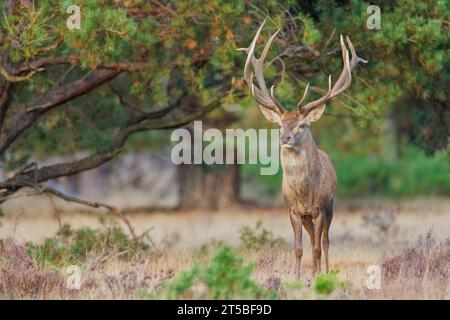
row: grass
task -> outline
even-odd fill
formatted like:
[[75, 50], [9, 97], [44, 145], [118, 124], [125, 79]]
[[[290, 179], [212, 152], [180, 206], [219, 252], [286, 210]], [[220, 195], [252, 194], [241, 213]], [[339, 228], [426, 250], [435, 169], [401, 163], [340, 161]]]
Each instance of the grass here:
[[[64, 224], [60, 230], [42, 240], [24, 241], [28, 223], [39, 226], [47, 219], [46, 226], [56, 223], [49, 217], [40, 217], [38, 224], [33, 217], [23, 217], [18, 222], [7, 216], [2, 218], [3, 226], [0, 230], [3, 235], [17, 225], [15, 234], [0, 237], [0, 298], [68, 299], [167, 299], [215, 298], [232, 299], [241, 298], [310, 299], [449, 299], [449, 285], [450, 241], [445, 239], [448, 234], [448, 211], [424, 213], [420, 206], [415, 209], [395, 208], [393, 220], [389, 211], [366, 209], [353, 215], [337, 210], [331, 233], [330, 273], [313, 278], [311, 252], [305, 237], [301, 280], [296, 280], [294, 273], [295, 258], [292, 247], [292, 236], [287, 213], [277, 214], [269, 211], [243, 212], [224, 212], [213, 216], [209, 213], [164, 214], [151, 216], [129, 216], [132, 223], [144, 229], [148, 228], [143, 221], [154, 224], [151, 239], [145, 239], [140, 243], [132, 243], [118, 222], [100, 221], [94, 217], [66, 215], [62, 217]], [[365, 287], [367, 266], [378, 264], [382, 270], [381, 290], [370, 290]], [[67, 289], [67, 267], [77, 265], [81, 271], [81, 290]], [[195, 239], [197, 232], [194, 226], [204, 231], [201, 238]], [[168, 244], [168, 238], [180, 239]], [[433, 232], [425, 232], [433, 226]]]

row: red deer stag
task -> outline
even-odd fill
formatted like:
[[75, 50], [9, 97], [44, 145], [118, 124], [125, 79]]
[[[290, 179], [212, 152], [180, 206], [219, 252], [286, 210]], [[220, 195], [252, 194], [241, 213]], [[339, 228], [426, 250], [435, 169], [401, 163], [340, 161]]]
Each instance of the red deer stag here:
[[[300, 278], [300, 267], [303, 250], [302, 245], [302, 224], [310, 236], [313, 258], [313, 275], [321, 271], [321, 251], [324, 250], [326, 272], [329, 271], [328, 251], [329, 247], [329, 231], [333, 215], [333, 201], [336, 185], [336, 174], [330, 159], [325, 152], [317, 148], [309, 129], [310, 123], [319, 120], [324, 111], [326, 102], [344, 92], [351, 85], [351, 70], [360, 62], [368, 62], [357, 56], [354, 48], [349, 38], [346, 38], [352, 55], [351, 61], [342, 36], [340, 38], [344, 66], [342, 72], [334, 86], [331, 88], [331, 76], [329, 77], [327, 93], [319, 99], [308, 103], [302, 106], [308, 93], [309, 83], [306, 88], [301, 99], [298, 104], [298, 111], [287, 111], [275, 98], [272, 85], [270, 95], [263, 76], [264, 62], [272, 42], [280, 30], [271, 36], [265, 46], [259, 59], [255, 57], [254, 52], [257, 41], [265, 22], [263, 22], [249, 48], [238, 49], [247, 53], [247, 57], [244, 70], [244, 78], [249, 87], [263, 114], [269, 121], [278, 123], [281, 128], [280, 136], [281, 148], [280, 154], [283, 173], [282, 191], [284, 200], [290, 209], [290, 218], [295, 238], [296, 274]], [[256, 77], [257, 87], [253, 82]]]

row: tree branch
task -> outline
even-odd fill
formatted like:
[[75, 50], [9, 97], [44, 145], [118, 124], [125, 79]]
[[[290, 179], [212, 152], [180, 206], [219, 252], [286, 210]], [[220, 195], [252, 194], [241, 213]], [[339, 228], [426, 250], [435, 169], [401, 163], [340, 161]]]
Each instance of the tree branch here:
[[30, 80], [36, 72], [35, 70], [31, 71], [25, 75], [21, 76], [15, 76], [14, 74], [10, 74], [0, 63], [0, 73], [7, 81], [12, 82], [19, 82], [23, 81]]
[[[8, 72], [5, 68], [0, 65], [0, 72], [8, 81], [13, 82], [28, 80], [38, 71], [41, 71], [50, 66], [64, 64], [70, 64], [74, 65], [79, 63], [81, 59], [78, 55], [64, 55], [62, 56], [50, 56], [37, 59], [31, 62], [12, 69]], [[142, 62], [121, 62], [114, 64], [101, 64], [97, 66], [97, 69], [112, 69], [132, 72], [141, 71], [146, 68], [146, 64]]]
[[181, 94], [175, 101], [175, 102], [170, 105], [166, 107], [160, 108], [160, 109], [142, 114], [133, 118], [128, 121], [128, 125], [132, 125], [140, 123], [146, 120], [152, 120], [160, 118], [166, 115], [181, 105], [183, 100], [187, 95], [186, 91], [185, 93]]
[[62, 163], [43, 167], [25, 171], [20, 174], [16, 174], [12, 178], [0, 183], [0, 188], [10, 191], [3, 194], [10, 194], [16, 192], [20, 189], [32, 185], [36, 185], [52, 179], [75, 174], [95, 168], [115, 157], [122, 149], [129, 136], [135, 133], [148, 130], [165, 129], [169, 129], [179, 127], [187, 124], [196, 119], [201, 117], [220, 106], [220, 100], [216, 100], [204, 107], [198, 112], [183, 118], [163, 121], [159, 121], [153, 120], [149, 121], [145, 119], [138, 123], [127, 125], [120, 130], [108, 147], [96, 153], [84, 158], [70, 162]]
[[145, 114], [146, 112], [139, 107], [130, 102], [126, 100], [122, 94], [117, 90], [114, 87], [110, 82], [109, 85], [109, 86], [111, 90], [118, 98], [121, 105], [140, 114]]
[[94, 208], [106, 208], [110, 213], [115, 215], [123, 221], [127, 227], [129, 231], [133, 241], [137, 242], [141, 240], [142, 238], [147, 232], [143, 233], [141, 236], [137, 236], [133, 227], [130, 221], [115, 207], [104, 203], [98, 202], [93, 202], [86, 200], [66, 195], [50, 187], [46, 187], [36, 186], [35, 188], [41, 193], [46, 194], [50, 194], [55, 196], [66, 201], [76, 203]]
[[103, 69], [94, 72], [90, 75], [82, 79], [74, 81], [56, 88], [24, 104], [17, 113], [10, 118], [5, 125], [1, 133], [0, 140], [0, 154], [3, 154], [9, 146], [22, 132], [28, 128], [39, 118], [45, 113], [55, 107], [84, 94], [100, 86], [115, 77], [123, 71], [120, 69], [103, 70]]
[[20, 75], [32, 71], [38, 71], [45, 67], [62, 64], [75, 64], [79, 62], [80, 58], [75, 55], [64, 55], [66, 56], [48, 57], [44, 57], [33, 61], [25, 65], [23, 65], [13, 71], [15, 75]]
[[0, 80], [0, 132], [1, 132], [3, 125], [4, 120], [6, 116], [7, 111], [9, 108], [13, 93], [14, 88], [13, 84], [5, 80]]

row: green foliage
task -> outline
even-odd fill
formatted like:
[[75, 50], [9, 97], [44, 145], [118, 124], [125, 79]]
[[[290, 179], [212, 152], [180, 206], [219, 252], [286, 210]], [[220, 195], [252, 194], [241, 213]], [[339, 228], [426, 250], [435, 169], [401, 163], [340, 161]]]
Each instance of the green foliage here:
[[284, 282], [283, 284], [283, 288], [287, 291], [292, 291], [299, 290], [305, 287], [302, 281], [297, 279], [296, 280], [292, 280]]
[[333, 155], [332, 157], [338, 176], [338, 195], [345, 197], [368, 196], [375, 194], [391, 197], [413, 197], [418, 195], [427, 196], [446, 196], [450, 195], [450, 172], [448, 155], [444, 152], [441, 152], [432, 157], [427, 157], [420, 151], [414, 148], [403, 149], [403, 153], [400, 158], [392, 160], [386, 159], [381, 155], [366, 156], [358, 155]]
[[[413, 147], [401, 148], [399, 157], [389, 157], [387, 151], [380, 151], [373, 154], [368, 148], [374, 141], [370, 137], [361, 142], [363, 150], [355, 150], [351, 153], [340, 150], [333, 146], [334, 142], [330, 140], [330, 145], [326, 144], [324, 148], [330, 155], [337, 174], [337, 197], [347, 198], [379, 196], [390, 198], [404, 198], [422, 196], [450, 196], [450, 160], [447, 152], [441, 151], [432, 156], [428, 156], [422, 151]], [[246, 184], [260, 196], [264, 194], [269, 199], [281, 192], [282, 173], [281, 168], [277, 175], [271, 176], [259, 176], [259, 165], [244, 165], [243, 174]]]
[[337, 288], [342, 287], [346, 285], [346, 282], [343, 281], [338, 278], [339, 270], [335, 269], [337, 270], [333, 270], [328, 273], [317, 276], [314, 280], [314, 290], [316, 294], [323, 295], [328, 295], [335, 291]]
[[199, 268], [198, 264], [194, 263], [190, 270], [183, 271], [173, 280], [171, 282], [168, 287], [168, 299], [179, 299], [193, 286], [195, 281], [199, 275]]
[[196, 253], [196, 258], [201, 259], [208, 257], [211, 253], [216, 251], [220, 248], [226, 244], [223, 240], [220, 240], [213, 239], [208, 242], [200, 246]]
[[253, 265], [243, 263], [243, 259], [236, 252], [232, 247], [225, 245], [217, 250], [208, 264], [202, 264], [195, 262], [190, 269], [183, 271], [175, 278], [165, 284], [165, 287], [161, 293], [162, 297], [170, 299], [191, 298], [228, 299], [251, 299], [276, 298], [276, 292], [265, 290], [255, 283], [251, 278], [253, 270]]
[[103, 229], [92, 229], [87, 227], [74, 230], [67, 224], [63, 225], [55, 237], [46, 239], [43, 244], [39, 244], [27, 243], [30, 257], [35, 258], [42, 266], [64, 266], [66, 265], [85, 262], [89, 254], [94, 254], [98, 255], [107, 252], [114, 252], [124, 258], [130, 258], [141, 252], [149, 250], [149, 246], [144, 242], [134, 242], [125, 234], [121, 228], [113, 223], [109, 225], [103, 224]]
[[[394, 114], [400, 108], [399, 101], [406, 96], [410, 99], [407, 112], [400, 121], [410, 121], [407, 130], [415, 132], [415, 137], [409, 140], [429, 152], [447, 147], [447, 134], [442, 136], [441, 132], [448, 132], [448, 122], [442, 120], [449, 116], [445, 106], [448, 96], [446, 92], [450, 78], [449, 55], [449, 26], [445, 22], [450, 18], [450, 8], [446, 0], [419, 1], [413, 2], [406, 0], [394, 1], [378, 1], [377, 5], [381, 8], [381, 30], [369, 30], [366, 26], [366, 21], [370, 14], [366, 12], [368, 3], [362, 0], [352, 0], [349, 5], [330, 5], [330, 1], [321, 1], [315, 6], [320, 18], [318, 24], [322, 33], [329, 34], [335, 29], [340, 34], [349, 34], [360, 55], [369, 60], [368, 64], [358, 69], [350, 92], [354, 100], [359, 102], [355, 111], [356, 115], [360, 117], [360, 123], [366, 126], [373, 125], [374, 118], [379, 118], [393, 108]], [[383, 121], [378, 121], [377, 127], [381, 127]], [[427, 101], [417, 108], [420, 101]], [[418, 116], [425, 113], [429, 116]]]
[[[18, 15], [7, 16], [5, 13], [0, 22], [0, 27], [8, 33], [16, 41], [6, 45], [6, 48], [9, 49], [9, 56], [14, 61], [26, 60], [27, 61], [40, 53], [45, 47], [49, 46], [56, 37], [58, 29], [52, 21], [55, 16], [53, 13], [48, 10], [44, 7], [36, 8], [17, 12]], [[16, 44], [20, 42], [20, 46]]]
[[60, 243], [58, 241], [56, 238], [49, 238], [45, 239], [43, 244], [39, 244], [27, 243], [29, 256], [37, 261], [40, 266], [47, 267], [58, 267], [72, 264], [76, 259], [71, 253], [71, 249]]
[[[264, 166], [259, 163], [255, 165], [245, 164], [241, 166], [242, 173], [244, 185], [249, 189], [249, 193], [252, 193], [247, 197], [251, 198], [257, 196], [259, 197], [262, 204], [265, 199], [270, 199], [269, 196], [277, 195], [280, 191], [282, 180], [282, 171], [280, 166], [278, 173], [274, 175], [260, 175], [260, 168]], [[247, 190], [243, 188], [244, 197]], [[268, 197], [263, 197], [260, 195], [265, 195]]]
[[241, 244], [244, 249], [253, 251], [257, 251], [267, 247], [279, 246], [286, 245], [285, 240], [279, 237], [275, 237], [272, 232], [262, 227], [262, 222], [258, 221], [254, 229], [248, 226], [242, 227], [239, 231]]
[[[185, 91], [200, 95], [206, 103], [218, 97], [230, 102], [235, 102], [234, 92], [240, 91], [232, 87], [232, 78], [240, 76], [245, 55], [235, 49], [250, 42], [253, 35], [253, 31], [267, 14], [271, 19], [266, 26], [268, 30], [274, 30], [281, 25], [285, 9], [294, 5], [294, 0], [281, 4], [276, 1], [254, 1], [250, 4], [240, 1], [169, 1], [164, 3], [167, 9], [162, 9], [147, 1], [142, 0], [126, 1], [92, 1], [88, 0], [72, 1], [43, 0], [21, 8], [12, 15], [5, 14], [0, 17], [0, 32], [8, 36], [3, 46], [10, 58], [20, 66], [43, 57], [76, 56], [82, 60], [72, 65], [55, 65], [45, 72], [37, 72], [31, 80], [22, 82], [15, 95], [11, 110], [12, 114], [16, 106], [50, 90], [60, 84], [83, 78], [101, 65], [123, 62], [138, 62], [147, 65], [146, 71], [120, 75], [120, 79], [110, 81], [116, 89], [146, 112], [162, 107]], [[72, 154], [80, 150], [101, 149], [108, 145], [117, 130], [134, 113], [122, 106], [110, 87], [106, 85], [89, 94], [68, 102], [61, 108], [49, 112], [15, 142], [11, 150], [12, 158], [1, 165], [10, 169], [17, 168], [36, 152], [41, 156]], [[79, 5], [81, 12], [81, 28], [69, 30], [65, 24], [70, 15], [66, 10], [72, 4]], [[168, 90], [168, 81], [174, 78], [174, 74], [181, 74], [181, 81], [174, 81], [175, 87]], [[278, 45], [270, 55], [275, 56], [281, 49]], [[266, 32], [261, 38], [268, 39]], [[313, 27], [309, 21], [309, 31]]]
[[318, 29], [313, 19], [309, 16], [305, 14], [301, 13], [300, 13], [297, 18], [301, 21], [303, 25], [302, 40], [303, 43], [309, 45], [314, 45], [320, 41], [322, 37], [322, 35]]

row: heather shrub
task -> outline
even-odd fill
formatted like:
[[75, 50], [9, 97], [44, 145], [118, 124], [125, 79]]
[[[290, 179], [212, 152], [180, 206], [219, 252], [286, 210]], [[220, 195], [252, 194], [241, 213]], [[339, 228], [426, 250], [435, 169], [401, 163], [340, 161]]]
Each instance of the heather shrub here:
[[433, 236], [432, 232], [428, 232], [424, 241], [418, 241], [415, 245], [405, 248], [397, 254], [392, 256], [387, 256], [382, 259], [382, 265], [383, 277], [382, 284], [383, 288], [387, 294], [394, 293], [405, 298], [421, 298], [444, 299], [446, 296], [450, 273], [450, 241], [437, 241]]
[[63, 276], [55, 272], [43, 268], [36, 263], [36, 261], [29, 257], [26, 245], [15, 241], [9, 238], [4, 241], [0, 248], [0, 296], [13, 299], [18, 298], [38, 298], [43, 293], [51, 292], [55, 294], [60, 293], [65, 290], [65, 280]]
[[392, 256], [384, 257], [382, 261], [383, 275], [386, 279], [393, 280], [400, 278], [414, 279], [421, 280], [426, 276], [432, 279], [446, 280], [449, 278], [450, 256], [450, 245], [449, 241], [437, 241], [434, 237], [433, 233], [429, 231], [426, 236], [424, 242], [420, 239], [415, 246], [404, 248], [399, 254]]

